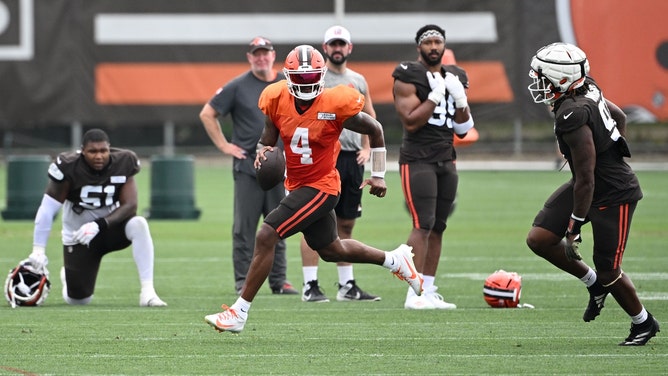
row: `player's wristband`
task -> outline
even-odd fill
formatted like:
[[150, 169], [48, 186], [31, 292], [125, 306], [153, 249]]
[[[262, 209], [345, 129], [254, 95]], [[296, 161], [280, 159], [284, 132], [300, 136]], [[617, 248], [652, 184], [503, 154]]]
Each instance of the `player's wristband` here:
[[582, 224], [583, 226], [585, 219], [585, 218], [578, 217], [573, 214], [571, 214], [571, 216], [569, 220], [567, 231], [567, 233], [571, 234], [576, 235], [580, 234]]
[[466, 121], [462, 123], [458, 123], [453, 121], [453, 129], [456, 134], [461, 135], [465, 134], [474, 126], [474, 122], [472, 117], [473, 116], [469, 115], [469, 119]]
[[374, 177], [384, 178], [386, 171], [386, 147], [377, 147], [375, 148], [371, 148], [371, 155], [370, 159], [371, 163], [371, 176]]
[[100, 218], [94, 221], [97, 225], [98, 224], [99, 229], [102, 230], [106, 229], [108, 227], [108, 223], [106, 219], [107, 218]]

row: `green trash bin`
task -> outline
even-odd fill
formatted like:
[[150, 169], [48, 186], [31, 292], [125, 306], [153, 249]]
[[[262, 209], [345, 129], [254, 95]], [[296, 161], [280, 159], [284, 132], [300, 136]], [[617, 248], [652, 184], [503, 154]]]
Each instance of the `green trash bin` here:
[[199, 209], [195, 208], [194, 189], [194, 156], [153, 156], [151, 159], [151, 187], [150, 208], [145, 215], [152, 219], [198, 219], [201, 213]]
[[7, 161], [7, 208], [1, 212], [3, 220], [34, 220], [37, 211], [41, 203], [48, 180], [47, 170], [51, 162], [51, 157], [47, 155], [29, 155], [25, 156], [8, 156]]

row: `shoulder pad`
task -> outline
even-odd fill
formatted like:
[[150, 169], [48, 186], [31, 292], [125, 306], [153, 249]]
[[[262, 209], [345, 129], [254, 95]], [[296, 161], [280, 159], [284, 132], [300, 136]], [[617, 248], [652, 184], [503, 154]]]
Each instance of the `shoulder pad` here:
[[73, 170], [74, 166], [81, 156], [80, 152], [64, 152], [58, 155], [54, 161], [50, 165], [48, 169], [48, 176], [53, 180], [58, 182], [62, 182], [71, 172]]
[[567, 98], [559, 107], [555, 113], [555, 133], [560, 134], [571, 132], [584, 125], [588, 122], [588, 117], [586, 109], [575, 102]]
[[416, 61], [409, 62], [402, 62], [396, 66], [394, 71], [392, 75], [395, 79], [405, 82], [410, 83], [424, 83], [426, 80], [426, 74], [427, 70], [422, 64]]

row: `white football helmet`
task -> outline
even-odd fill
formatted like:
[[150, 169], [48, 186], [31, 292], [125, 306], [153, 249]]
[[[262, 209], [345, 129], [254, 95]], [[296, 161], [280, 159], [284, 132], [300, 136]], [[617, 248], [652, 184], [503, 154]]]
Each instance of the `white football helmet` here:
[[484, 299], [491, 307], [498, 308], [513, 308], [519, 305], [521, 294], [521, 277], [518, 273], [512, 272], [507, 272], [503, 270], [497, 270], [488, 277], [484, 283], [483, 292]]
[[48, 279], [48, 272], [45, 273], [37, 271], [30, 263], [21, 262], [18, 266], [12, 269], [9, 273], [5, 282], [4, 291], [6, 300], [13, 308], [17, 306], [37, 306], [42, 304], [46, 299], [50, 290], [50, 282]]
[[301, 45], [294, 48], [287, 56], [285, 62], [283, 71], [286, 79], [289, 91], [292, 95], [299, 99], [306, 100], [312, 100], [322, 93], [324, 89], [324, 79], [326, 71], [325, 61], [321, 53], [313, 47], [309, 45]]
[[532, 84], [527, 87], [535, 103], [544, 103], [550, 105], [563, 94], [582, 86], [586, 77], [590, 70], [590, 66], [585, 53], [579, 48], [571, 44], [558, 42], [542, 47], [531, 60], [531, 68], [529, 75], [533, 80]]

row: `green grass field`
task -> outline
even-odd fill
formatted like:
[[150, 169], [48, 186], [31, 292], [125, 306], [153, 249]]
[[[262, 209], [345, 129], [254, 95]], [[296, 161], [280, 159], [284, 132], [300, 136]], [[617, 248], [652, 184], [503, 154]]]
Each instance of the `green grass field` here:
[[[335, 302], [336, 265], [320, 263], [320, 281], [332, 303], [316, 304], [301, 303], [299, 296], [275, 296], [265, 284], [253, 305], [246, 328], [241, 334], [218, 333], [203, 322], [204, 315], [220, 311], [220, 304], [232, 304], [235, 299], [231, 260], [232, 178], [228, 167], [199, 163], [196, 172], [196, 206], [204, 211], [198, 221], [150, 220], [156, 251], [155, 283], [158, 293], [170, 306], [163, 309], [138, 308], [139, 283], [130, 250], [113, 253], [103, 261], [93, 302], [87, 306], [68, 306], [61, 300], [59, 222], [53, 231], [48, 249], [53, 287], [44, 307], [33, 308], [0, 307], [0, 374], [99, 375], [157, 375], [298, 374], [321, 375], [341, 374], [388, 375], [576, 375], [663, 375], [668, 373], [668, 255], [665, 248], [668, 237], [668, 174], [664, 172], [638, 172], [645, 195], [636, 212], [624, 264], [646, 306], [665, 327], [646, 347], [630, 348], [616, 346], [628, 334], [630, 320], [611, 297], [597, 321], [584, 323], [581, 318], [588, 296], [582, 283], [563, 274], [530, 252], [524, 241], [534, 215], [552, 190], [568, 178], [565, 172], [461, 172], [457, 208], [449, 224], [436, 283], [447, 300], [458, 304], [457, 311], [409, 311], [402, 308], [407, 286], [380, 266], [355, 265], [355, 277], [362, 288], [382, 296], [381, 302], [359, 303]], [[388, 173], [388, 195], [382, 199], [364, 194], [364, 216], [358, 222], [354, 236], [367, 243], [389, 251], [406, 240], [411, 222], [404, 207], [397, 172]], [[535, 309], [489, 309], [482, 297], [483, 280], [496, 269], [514, 270], [523, 276], [522, 302], [534, 305]], [[0, 270], [8, 270], [31, 251], [32, 221], [0, 221]], [[288, 239], [289, 279], [298, 286], [303, 283], [297, 237]], [[138, 177], [142, 210], [149, 207], [149, 166]], [[0, 169], [0, 207], [6, 203], [6, 166]], [[583, 256], [591, 259], [590, 227], [584, 226]]]

